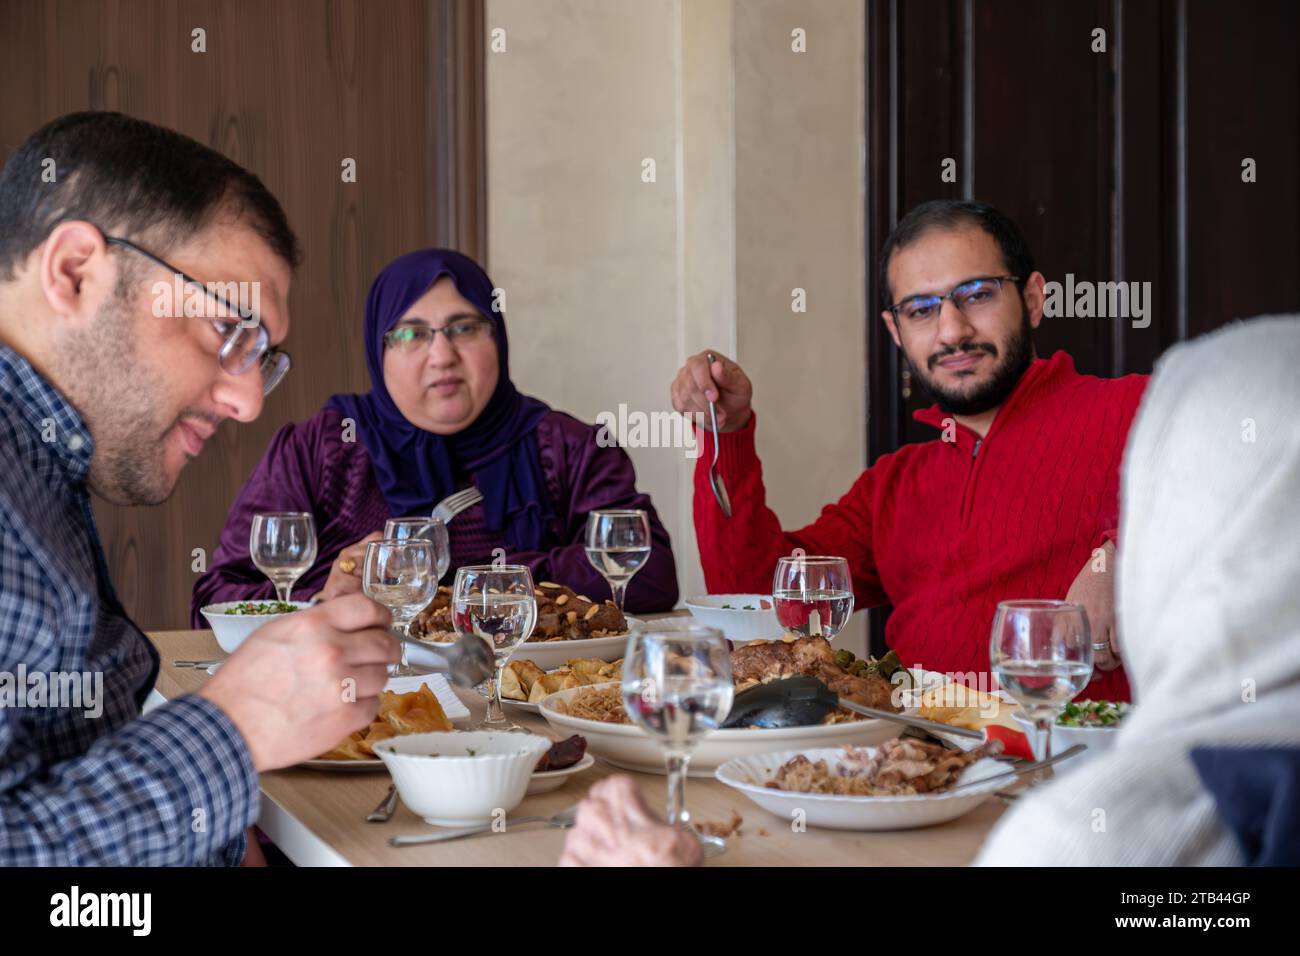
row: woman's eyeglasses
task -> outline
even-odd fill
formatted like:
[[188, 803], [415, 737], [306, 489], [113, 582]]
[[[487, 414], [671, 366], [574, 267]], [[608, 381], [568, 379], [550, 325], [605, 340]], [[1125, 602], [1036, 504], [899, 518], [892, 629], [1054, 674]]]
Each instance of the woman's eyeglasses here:
[[[292, 366], [290, 354], [270, 345], [268, 333], [257, 315], [250, 310], [232, 304], [209, 286], [191, 277], [156, 255], [126, 239], [105, 235], [106, 243], [129, 249], [181, 278], [187, 288], [196, 288], [220, 306], [220, 317], [194, 316], [209, 321], [224, 339], [218, 355], [221, 368], [232, 375], [241, 375], [258, 365], [262, 379], [264, 395], [269, 395]], [[173, 303], [173, 311], [180, 316], [185, 314], [182, 303]], [[228, 287], [234, 283], [223, 283]]]
[[431, 346], [438, 333], [442, 333], [453, 347], [472, 345], [486, 340], [492, 333], [492, 326], [487, 320], [477, 317], [466, 317], [447, 323], [443, 328], [435, 328], [422, 324], [401, 325], [384, 334], [384, 340], [387, 346], [401, 353], [415, 352]]

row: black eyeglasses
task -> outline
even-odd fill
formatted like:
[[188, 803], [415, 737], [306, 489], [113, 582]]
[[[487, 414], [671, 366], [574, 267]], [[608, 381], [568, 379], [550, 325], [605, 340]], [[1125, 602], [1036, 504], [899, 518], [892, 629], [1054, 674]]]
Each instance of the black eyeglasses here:
[[888, 308], [897, 319], [918, 323], [937, 317], [940, 313], [943, 300], [948, 299], [965, 315], [972, 316], [996, 302], [1003, 282], [1018, 282], [1020, 277], [1007, 275], [979, 277], [966, 280], [944, 295], [921, 295], [911, 296]]
[[[221, 317], [193, 316], [210, 322], [223, 338], [218, 360], [222, 368], [232, 375], [241, 375], [258, 365], [262, 379], [264, 395], [269, 395], [292, 366], [290, 354], [269, 344], [269, 336], [258, 315], [246, 308], [235, 306], [210, 286], [188, 275], [154, 254], [125, 238], [104, 235], [106, 243], [127, 248], [178, 276], [189, 286], [196, 287], [221, 307]], [[184, 315], [186, 310], [178, 303], [173, 303], [173, 313]], [[234, 283], [219, 283], [227, 288]]]

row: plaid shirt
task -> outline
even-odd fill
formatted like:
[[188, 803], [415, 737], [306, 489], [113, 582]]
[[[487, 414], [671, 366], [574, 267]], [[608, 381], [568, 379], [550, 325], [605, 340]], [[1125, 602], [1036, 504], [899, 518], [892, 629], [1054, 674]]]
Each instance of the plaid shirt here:
[[[0, 346], [0, 632], [0, 865], [150, 865], [239, 864], [244, 852], [244, 832], [258, 814], [257, 778], [241, 735], [220, 708], [196, 695], [183, 696], [141, 716], [142, 705], [157, 676], [158, 653], [125, 613], [114, 593], [95, 525], [86, 481], [93, 449], [92, 438], [76, 410], [17, 353]], [[82, 690], [93, 695], [95, 674], [102, 683], [98, 701], [53, 702], [53, 688], [80, 674], [91, 675]], [[48, 688], [44, 700], [34, 692], [41, 682]]]

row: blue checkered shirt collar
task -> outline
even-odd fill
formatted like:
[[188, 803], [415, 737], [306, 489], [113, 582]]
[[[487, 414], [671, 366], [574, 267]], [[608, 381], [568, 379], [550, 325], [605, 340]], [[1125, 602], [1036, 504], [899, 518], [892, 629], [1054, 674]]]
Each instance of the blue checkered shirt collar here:
[[40, 447], [48, 448], [50, 456], [36, 456], [36, 460], [25, 462], [45, 479], [61, 478], [72, 485], [84, 483], [89, 471], [94, 447], [93, 438], [80, 415], [60, 392], [52, 385], [22, 356], [11, 348], [0, 346], [0, 396], [5, 396], [29, 423]]

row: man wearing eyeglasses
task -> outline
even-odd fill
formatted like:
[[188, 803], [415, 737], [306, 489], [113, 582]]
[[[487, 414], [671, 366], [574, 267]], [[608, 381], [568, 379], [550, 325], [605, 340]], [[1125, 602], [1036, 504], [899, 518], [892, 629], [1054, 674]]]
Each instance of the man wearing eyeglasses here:
[[880, 283], [887, 305], [881, 316], [913, 375], [936, 401], [915, 418], [938, 429], [938, 438], [881, 457], [837, 503], [826, 506], [815, 523], [787, 532], [767, 506], [756, 445], [751, 382], [735, 361], [703, 353], [690, 357], [671, 385], [674, 405], [680, 412], [707, 413], [709, 400], [717, 402], [721, 469], [734, 514], [726, 519], [714, 498], [707, 471], [713, 455], [711, 434], [696, 467], [694, 516], [706, 582], [711, 593], [768, 592], [778, 557], [795, 549], [848, 558], [857, 608], [893, 604], [885, 638], [905, 664], [953, 674], [989, 674], [989, 631], [998, 601], [1025, 598], [1067, 599], [1083, 604], [1090, 620], [1096, 669], [1086, 697], [1129, 700], [1114, 623], [1114, 575], [1119, 469], [1127, 432], [1147, 380], [1143, 375], [1110, 380], [1077, 374], [1067, 353], [1038, 358], [1032, 334], [1042, 321], [1045, 283], [1017, 225], [982, 202], [932, 201], [917, 207], [901, 220], [880, 254]]
[[[158, 654], [129, 618], [113, 591], [91, 510], [90, 491], [123, 506], [161, 503], [223, 420], [252, 421], [290, 364], [278, 345], [288, 333], [287, 297], [298, 246], [279, 205], [257, 178], [214, 151], [177, 133], [114, 113], [80, 113], [47, 124], [19, 147], [0, 173], [0, 503], [0, 865], [236, 864], [245, 856], [245, 832], [258, 815], [257, 774], [316, 755], [370, 721], [397, 647], [387, 633], [388, 613], [359, 595], [328, 603], [263, 627], [237, 651], [199, 694], [183, 696], [141, 716], [141, 706], [158, 673]], [[260, 315], [227, 300], [206, 283], [257, 282]], [[158, 296], [178, 280], [212, 308], [158, 310]], [[29, 693], [34, 682], [103, 688], [95, 702]]]

